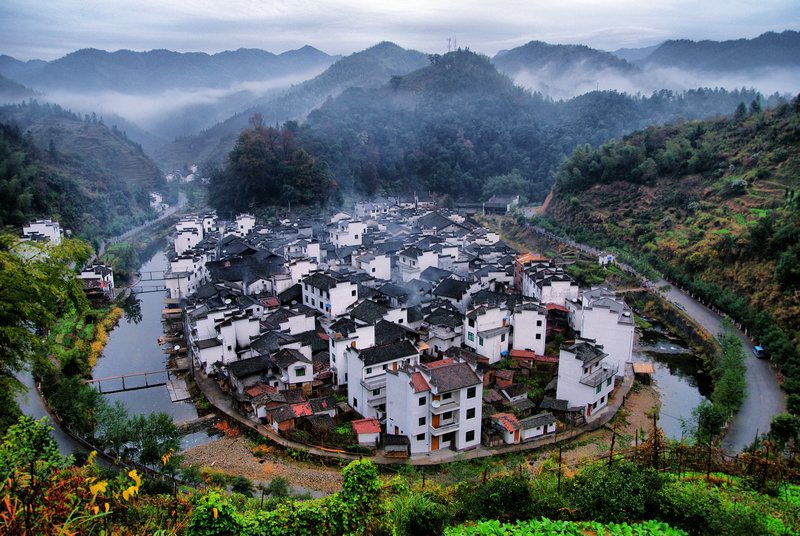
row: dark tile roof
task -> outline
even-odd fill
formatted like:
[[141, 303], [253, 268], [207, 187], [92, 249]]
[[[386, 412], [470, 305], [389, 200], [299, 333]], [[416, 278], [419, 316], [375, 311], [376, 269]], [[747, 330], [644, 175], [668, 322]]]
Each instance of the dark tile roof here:
[[481, 380], [468, 363], [453, 363], [428, 369], [428, 374], [430, 378], [429, 383], [441, 393], [475, 385], [482, 384]]
[[308, 364], [312, 362], [296, 349], [283, 348], [276, 353], [271, 358], [272, 362], [280, 368], [285, 369], [296, 362], [300, 362]]
[[311, 274], [302, 280], [302, 284], [307, 284], [315, 288], [327, 291], [336, 286], [340, 281], [333, 277], [327, 274], [317, 272]]
[[369, 324], [374, 324], [383, 318], [384, 316], [390, 309], [384, 305], [383, 305], [371, 300], [363, 300], [350, 310], [350, 314], [353, 318]]
[[576, 358], [580, 360], [585, 364], [593, 363], [599, 361], [607, 355], [597, 345], [584, 341], [578, 341], [565, 349], [573, 353], [574, 353]]
[[261, 356], [255, 357], [229, 363], [226, 367], [229, 375], [236, 378], [242, 378], [263, 373], [268, 371], [270, 367], [270, 363], [267, 357]]
[[416, 247], [412, 246], [405, 249], [398, 254], [401, 256], [417, 259], [416, 258], [423, 254], [423, 251]]
[[364, 364], [368, 366], [413, 356], [419, 354], [416, 348], [410, 341], [400, 341], [394, 343], [363, 349], [358, 352], [359, 357]]
[[375, 324], [375, 344], [379, 346], [399, 341], [405, 338], [408, 335], [406, 329], [399, 325], [385, 320], [381, 320]]
[[257, 339], [251, 341], [250, 347], [256, 351], [263, 355], [267, 355], [277, 351], [284, 345], [296, 342], [296, 338], [291, 335], [277, 331], [270, 331], [260, 335]]
[[408, 296], [408, 291], [398, 285], [391, 283], [386, 283], [379, 288], [378, 292], [387, 296], [399, 298]]
[[470, 284], [464, 281], [459, 281], [452, 279], [445, 279], [434, 289], [433, 294], [437, 296], [460, 300], [470, 287]]
[[536, 427], [549, 425], [556, 423], [556, 419], [551, 413], [547, 412], [543, 412], [536, 415], [531, 416], [520, 420], [520, 424], [526, 429], [536, 428]]
[[456, 311], [449, 309], [440, 307], [436, 309], [424, 319], [429, 325], [446, 326], [451, 328], [455, 328], [463, 325], [463, 320], [464, 318], [462, 314]]
[[345, 317], [341, 317], [331, 324], [329, 327], [330, 332], [334, 334], [339, 333], [346, 337], [355, 332], [356, 328], [356, 323], [352, 319]]

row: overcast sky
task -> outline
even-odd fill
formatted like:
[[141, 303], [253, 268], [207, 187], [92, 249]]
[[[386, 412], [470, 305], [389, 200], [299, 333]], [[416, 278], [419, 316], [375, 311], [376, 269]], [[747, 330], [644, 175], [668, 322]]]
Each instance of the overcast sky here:
[[446, 51], [447, 36], [456, 36], [458, 44], [490, 55], [535, 39], [555, 43], [580, 43], [607, 50], [653, 45], [670, 38], [710, 39], [719, 40], [756, 36], [768, 30], [800, 29], [800, 0], [737, 1], [733, 0], [538, 0], [521, 1], [423, 0], [145, 0], [0, 0], [0, 53], [23, 59], [53, 59], [80, 48], [151, 50], [158, 47], [181, 51], [217, 51], [247, 47], [280, 52], [309, 44], [332, 54], [348, 54], [384, 40], [427, 52]]

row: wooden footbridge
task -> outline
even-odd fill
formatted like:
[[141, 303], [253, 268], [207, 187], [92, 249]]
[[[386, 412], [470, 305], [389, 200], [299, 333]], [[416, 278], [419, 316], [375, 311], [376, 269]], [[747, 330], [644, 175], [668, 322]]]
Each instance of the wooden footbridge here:
[[86, 383], [96, 388], [101, 394], [109, 394], [132, 391], [147, 389], [155, 387], [166, 386], [169, 395], [172, 402], [180, 402], [191, 398], [187, 385], [183, 377], [175, 376], [174, 377], [168, 369], [112, 376], [87, 380]]
[[[135, 285], [131, 287], [131, 294], [140, 294], [156, 292], [163, 292], [167, 290], [164, 282], [165, 274], [165, 270], [154, 270], [152, 271], [147, 271], [139, 272], [136, 274], [138, 278]], [[144, 285], [141, 283], [149, 283]]]

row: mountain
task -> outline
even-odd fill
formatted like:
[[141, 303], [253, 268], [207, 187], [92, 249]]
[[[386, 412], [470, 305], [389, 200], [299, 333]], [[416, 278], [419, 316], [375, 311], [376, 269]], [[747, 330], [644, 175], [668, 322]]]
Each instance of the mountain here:
[[615, 247], [641, 264], [648, 264], [668, 275], [670, 279], [744, 323], [751, 335], [764, 345], [785, 374], [792, 374], [792, 390], [797, 398], [794, 411], [800, 411], [800, 360], [795, 349], [800, 341], [800, 236], [800, 98], [765, 112], [758, 104], [739, 107], [733, 117], [644, 130], [594, 150], [580, 147], [560, 168], [546, 217], [576, 239], [605, 248]]
[[638, 70], [635, 66], [611, 53], [591, 48], [584, 45], [556, 45], [538, 41], [532, 41], [524, 45], [497, 54], [492, 60], [500, 71], [512, 76], [522, 70], [537, 71], [543, 69], [550, 69], [556, 72], [563, 71], [579, 67], [589, 69], [614, 69], [623, 72], [629, 72]]
[[[95, 116], [81, 117], [58, 106], [31, 101], [25, 104], [0, 107], [0, 122], [3, 126], [6, 151], [2, 156], [4, 177], [0, 177], [5, 198], [1, 225], [16, 225], [31, 217], [47, 216], [59, 219], [64, 226], [89, 239], [118, 234], [151, 216], [149, 191], [163, 189], [164, 183], [158, 167], [144, 154], [140, 146], [131, 141], [116, 127], [108, 127]], [[26, 171], [22, 174], [8, 171], [22, 163]]]
[[741, 39], [718, 42], [714, 41], [668, 40], [643, 59], [638, 61], [643, 65], [653, 65], [696, 70], [717, 71], [736, 71], [760, 69], [767, 67], [800, 68], [800, 32], [787, 30], [781, 33], [767, 32], [753, 39]]
[[636, 48], [621, 48], [613, 51], [612, 54], [628, 62], [635, 62], [646, 57], [656, 50], [661, 45], [652, 45], [652, 46]]
[[420, 52], [404, 49], [392, 43], [383, 42], [367, 49], [342, 58], [316, 77], [297, 85], [278, 95], [256, 101], [250, 107], [197, 135], [181, 138], [154, 154], [157, 160], [170, 167], [179, 167], [192, 162], [222, 162], [233, 146], [241, 130], [247, 127], [250, 116], [260, 113], [266, 125], [304, 118], [308, 112], [350, 87], [376, 87], [384, 84], [393, 76], [406, 74], [428, 63], [427, 56]]
[[242, 49], [211, 54], [196, 52], [183, 53], [166, 50], [154, 50], [143, 52], [124, 50], [112, 52], [95, 49], [82, 49], [50, 62], [20, 62], [7, 56], [0, 58], [0, 73], [22, 83], [44, 90], [84, 92], [95, 91], [115, 91], [128, 94], [157, 92], [166, 90], [200, 88], [227, 88], [233, 85], [276, 78], [327, 67], [339, 58], [305, 45], [302, 49], [288, 51], [278, 55], [259, 49]]
[[0, 76], [0, 103], [14, 102], [22, 100], [36, 95], [36, 92], [1, 75]]
[[620, 89], [619, 81], [623, 81], [623, 89], [630, 85], [629, 80], [639, 74], [639, 68], [612, 54], [582, 45], [555, 45], [537, 41], [531, 41], [525, 45], [499, 53], [491, 60], [500, 71], [509, 75], [520, 85], [554, 98], [568, 98], [597, 89]]
[[[303, 124], [293, 126], [300, 144], [314, 156], [328, 164], [340, 188], [369, 196], [379, 192], [433, 192], [474, 201], [501, 182], [524, 185], [517, 192], [533, 200], [542, 200], [550, 188], [553, 170], [581, 143], [599, 144], [648, 125], [730, 112], [741, 102], [760, 98], [755, 91], [700, 90], [682, 93], [663, 91], [649, 97], [633, 97], [615, 92], [593, 92], [561, 102], [524, 90], [498, 71], [488, 58], [462, 49], [441, 56], [432, 54], [429, 65], [403, 76], [396, 75], [380, 88], [350, 88], [310, 113]], [[497, 178], [507, 174], [515, 175], [514, 181]]]

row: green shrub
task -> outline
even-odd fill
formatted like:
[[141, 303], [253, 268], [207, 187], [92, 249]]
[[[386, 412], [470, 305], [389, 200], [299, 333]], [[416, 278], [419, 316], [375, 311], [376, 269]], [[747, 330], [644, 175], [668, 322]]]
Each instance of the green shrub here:
[[253, 497], [255, 490], [253, 483], [247, 478], [243, 476], [238, 475], [231, 478], [231, 490], [236, 493], [239, 493], [247, 497]]
[[592, 519], [604, 522], [619, 522], [645, 518], [656, 510], [658, 496], [663, 484], [663, 477], [651, 468], [645, 468], [624, 460], [619, 460], [613, 465], [596, 465], [583, 471], [568, 482], [567, 495], [570, 505], [577, 510], [577, 519]]
[[456, 486], [455, 492], [458, 516], [461, 519], [491, 519], [510, 520], [529, 519], [533, 514], [532, 508], [533, 500], [528, 476], [524, 474], [493, 477], [484, 484], [472, 483], [463, 483]]
[[390, 513], [395, 535], [419, 536], [440, 535], [450, 520], [450, 515], [446, 506], [438, 503], [425, 494], [413, 492], [404, 496], [396, 497], [390, 504]]

